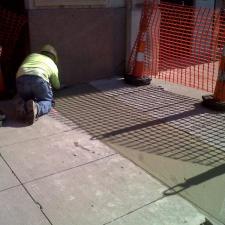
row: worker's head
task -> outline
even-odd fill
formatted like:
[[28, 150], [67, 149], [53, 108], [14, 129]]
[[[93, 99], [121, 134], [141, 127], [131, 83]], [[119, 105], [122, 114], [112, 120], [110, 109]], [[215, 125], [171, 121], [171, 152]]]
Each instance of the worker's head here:
[[58, 57], [56, 49], [51, 45], [47, 44], [43, 46], [40, 51], [40, 54], [42, 54], [49, 57], [50, 58], [56, 63], [58, 62]]

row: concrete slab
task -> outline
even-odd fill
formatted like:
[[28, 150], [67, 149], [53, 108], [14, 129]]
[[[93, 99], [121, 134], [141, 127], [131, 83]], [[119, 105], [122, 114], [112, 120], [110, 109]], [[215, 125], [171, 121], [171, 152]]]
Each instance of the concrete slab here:
[[[120, 91], [121, 88], [118, 80], [113, 82], [119, 89], [120, 94], [115, 95], [116, 90], [110, 88], [107, 90], [106, 86], [110, 87], [110, 81], [105, 80], [100, 82], [94, 82], [93, 85], [105, 94], [109, 95], [121, 102], [121, 110], [125, 105], [139, 111], [139, 117], [149, 115], [149, 122], [141, 122], [140, 124], [130, 123], [127, 127], [111, 131], [104, 135], [103, 140], [108, 140], [107, 144], [113, 144], [115, 149], [164, 182], [170, 187], [179, 187], [185, 185], [185, 190], [180, 192], [184, 197], [194, 203], [199, 209], [203, 209], [209, 220], [216, 220], [215, 224], [225, 223], [224, 210], [224, 177], [225, 137], [224, 133], [225, 123], [225, 114], [211, 111], [201, 106], [201, 96], [208, 93], [178, 85], [173, 85], [169, 83], [161, 82], [157, 83], [153, 81], [152, 87], [143, 87], [137, 92], [124, 92]], [[159, 85], [163, 88], [155, 88], [155, 85]], [[133, 110], [129, 112], [133, 117]]]
[[7, 191], [0, 192], [0, 224], [5, 225], [51, 225], [41, 211], [37, 204], [35, 204], [31, 198], [25, 191], [21, 186], [7, 190]]
[[195, 137], [199, 138], [201, 141], [207, 144], [219, 149], [221, 159], [218, 161], [222, 161], [219, 163], [224, 163], [225, 151], [225, 123], [222, 121], [225, 121], [225, 113], [205, 112], [204, 113], [200, 113], [195, 115], [194, 113], [188, 117], [169, 122], [168, 124], [178, 128], [179, 129], [191, 134]]
[[[152, 87], [153, 86], [149, 86], [145, 88], [143, 88], [137, 92], [134, 92], [121, 95], [117, 96], [116, 98], [125, 104], [133, 107], [147, 113], [152, 114], [155, 110], [160, 111], [159, 109], [166, 108], [171, 111], [173, 110], [174, 115], [183, 111], [188, 111], [194, 108], [195, 105], [200, 103], [200, 101], [198, 100], [183, 96], [174, 94], [175, 93], [170, 93], [161, 89]], [[155, 116], [159, 116], [157, 113], [153, 114]], [[163, 110], [164, 114], [168, 110]], [[177, 112], [174, 110], [175, 109], [180, 110]]]
[[0, 158], [0, 193], [3, 190], [19, 185], [21, 184], [19, 182], [8, 167], [4, 161]]
[[[97, 140], [90, 140], [90, 136], [89, 136], [80, 130], [74, 130], [49, 136], [45, 137], [41, 137], [12, 145], [1, 148], [2, 154], [22, 182], [27, 182], [44, 176], [48, 176], [66, 170], [103, 158], [110, 155], [115, 154], [115, 152], [108, 147]], [[48, 120], [49, 124], [50, 124], [51, 120]]]
[[117, 78], [110, 79], [106, 79], [96, 80], [89, 83], [98, 90], [99, 90], [103, 91], [105, 95], [112, 96], [120, 95], [121, 94], [133, 92], [138, 90], [141, 87], [137, 87], [129, 85], [124, 82], [123, 83], [123, 78], [119, 77], [115, 77]]
[[69, 130], [71, 130], [71, 128], [64, 124], [48, 116], [43, 116], [45, 117], [42, 117], [35, 123], [31, 126], [24, 126], [19, 123], [14, 122], [6, 127], [2, 127], [0, 130], [0, 153], [1, 151], [1, 147], [6, 146], [7, 146], [18, 143], [35, 139], [39, 137], [43, 137], [52, 135]]
[[107, 223], [109, 225], [150, 225], [148, 224], [155, 225], [188, 225], [199, 225], [205, 222], [205, 217], [198, 212], [192, 205], [178, 196], [174, 196], [161, 199], [132, 213], [119, 218], [114, 221]]
[[204, 91], [189, 87], [188, 87], [181, 85], [170, 82], [163, 80], [153, 78], [151, 84], [155, 86], [159, 86], [163, 87], [164, 90], [179, 94], [179, 95], [188, 96], [192, 98], [193, 98], [197, 99], [202, 100], [202, 95], [206, 95], [211, 94], [211, 93]]
[[[198, 209], [202, 211], [210, 220], [215, 219], [212, 215], [217, 215], [217, 220], [214, 224], [225, 224], [218, 221], [219, 218], [222, 222], [224, 220], [225, 210], [225, 176], [224, 172], [225, 167], [224, 163], [216, 167], [202, 165], [198, 163], [193, 163], [189, 160], [183, 161], [185, 160], [174, 159], [168, 155], [174, 153], [169, 149], [167, 156], [166, 156], [165, 152], [161, 154], [157, 154], [157, 152], [144, 151], [141, 149], [131, 147], [127, 148], [121, 146], [116, 146], [112, 146], [119, 151], [123, 155], [131, 160], [159, 179], [164, 183], [168, 185], [167, 189], [164, 193], [165, 196], [169, 196], [179, 194], [191, 201], [194, 205], [198, 204]], [[200, 157], [190, 153], [188, 157], [198, 158]], [[202, 162], [204, 162], [204, 154], [202, 154]], [[181, 149], [185, 153], [186, 151]]]
[[[198, 162], [209, 163], [206, 159], [208, 152], [213, 152], [217, 147], [200, 142], [198, 138], [193, 140], [193, 134], [185, 129], [188, 124], [184, 123], [184, 129], [180, 129], [175, 123], [169, 123], [164, 118], [173, 112], [180, 113], [184, 112], [198, 100], [178, 96], [160, 91], [163, 89], [150, 86], [144, 87], [134, 87], [126, 85], [120, 81], [114, 83], [110, 81], [95, 81], [95, 88], [85, 85], [62, 91], [56, 99], [56, 107], [65, 117], [54, 110], [49, 114], [30, 127], [23, 127], [17, 128], [11, 124], [0, 129], [0, 152], [10, 166], [24, 184], [28, 193], [20, 186], [0, 191], [0, 206], [6, 202], [6, 208], [0, 216], [0, 225], [3, 220], [5, 225], [36, 225], [39, 217], [40, 224], [69, 225], [102, 225], [107, 224], [120, 225], [146, 225], [152, 224], [179, 225], [183, 224], [198, 225], [204, 221], [204, 217], [193, 207], [183, 199], [175, 195], [167, 198], [165, 194], [169, 189], [130, 162], [99, 141], [98, 138], [112, 146], [121, 150], [121, 153], [140, 165], [149, 172], [159, 168], [160, 174], [170, 181], [171, 186], [186, 179], [196, 181], [192, 169], [192, 163]], [[223, 189], [224, 179], [217, 183], [211, 182], [211, 187], [217, 188], [217, 193]], [[14, 182], [9, 177], [7, 168], [4, 168], [5, 186]], [[212, 169], [211, 173], [219, 179], [224, 167], [221, 165], [218, 170]], [[24, 213], [26, 208], [33, 204], [29, 216]], [[181, 111], [177, 102], [183, 102], [184, 106]], [[192, 171], [186, 174], [182, 174], [187, 167]], [[104, 93], [95, 89], [103, 87]], [[125, 154], [123, 147], [127, 147], [128, 154]], [[224, 210], [218, 206], [221, 210], [219, 214], [224, 215]], [[188, 161], [188, 166], [184, 168], [184, 161]], [[204, 170], [200, 180], [205, 178]], [[195, 155], [201, 150], [201, 155]], [[10, 190], [17, 190], [11, 194]], [[6, 216], [5, 222], [2, 215]], [[17, 202], [23, 202], [20, 206]], [[175, 177], [174, 173], [180, 175]], [[199, 186], [188, 189], [195, 189]], [[209, 191], [205, 187], [205, 192]], [[222, 204], [220, 200], [218, 205]]]
[[126, 105], [114, 97], [103, 94], [105, 93], [96, 92], [93, 93], [84, 94], [77, 96], [70, 96], [56, 99], [57, 106], [56, 108], [61, 114], [75, 123], [80, 127], [85, 130], [91, 135], [96, 138], [100, 138], [104, 134], [128, 127], [132, 124], [132, 125], [136, 125], [144, 123], [153, 118], [139, 110], [134, 109], [132, 106]]
[[44, 211], [54, 225], [60, 225], [64, 224], [69, 225], [99, 225], [104, 224], [150, 203], [162, 197], [161, 194], [165, 187], [132, 163], [118, 155], [115, 155], [99, 161], [58, 174], [39, 180], [29, 183], [25, 185], [28, 190], [41, 205]]

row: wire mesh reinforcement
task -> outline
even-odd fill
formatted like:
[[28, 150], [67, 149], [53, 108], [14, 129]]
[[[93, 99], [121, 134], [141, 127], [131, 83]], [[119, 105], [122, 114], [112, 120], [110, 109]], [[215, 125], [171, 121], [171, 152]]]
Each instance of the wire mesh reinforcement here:
[[[152, 86], [141, 87], [124, 89], [110, 90], [106, 92], [81, 92], [80, 95], [74, 87], [74, 94], [65, 90], [56, 99], [56, 110], [62, 114], [66, 119], [59, 119], [64, 123], [70, 126], [82, 128], [91, 135], [93, 139], [99, 139], [111, 145], [118, 146], [119, 149], [126, 148], [131, 152], [136, 151], [143, 152], [177, 160], [213, 167], [224, 165], [225, 161], [225, 136], [224, 132], [225, 124], [225, 114], [214, 112], [202, 107], [198, 100], [187, 97], [180, 96]], [[59, 120], [58, 114], [52, 112], [50, 115]]]
[[164, 3], [158, 4], [154, 3], [150, 4], [146, 0], [142, 13], [140, 24], [140, 29], [130, 57], [129, 68], [129, 74], [133, 72], [135, 64], [135, 59], [137, 55], [137, 43], [143, 38], [142, 25], [147, 23], [147, 40], [145, 48], [145, 64], [144, 71], [145, 75], [169, 81], [187, 86], [204, 90], [212, 93], [215, 87], [218, 74], [219, 62], [221, 57], [222, 49], [225, 44], [225, 12], [222, 10], [217, 10], [206, 8], [195, 8], [188, 6], [184, 6], [168, 3]]

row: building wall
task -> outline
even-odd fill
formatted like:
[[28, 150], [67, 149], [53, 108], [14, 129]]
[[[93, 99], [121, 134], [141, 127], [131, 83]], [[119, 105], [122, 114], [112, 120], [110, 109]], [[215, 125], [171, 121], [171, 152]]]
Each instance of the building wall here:
[[97, 79], [111, 77], [114, 75], [122, 75], [125, 69], [126, 35], [126, 10], [122, 2], [115, 1], [118, 3], [115, 8], [107, 2], [107, 7], [42, 7], [35, 7], [27, 2], [29, 21], [31, 51], [38, 51], [41, 46], [46, 43], [51, 43], [57, 48], [59, 55], [59, 66], [61, 77], [61, 79], [65, 84], [70, 85], [81, 82], [85, 82]]

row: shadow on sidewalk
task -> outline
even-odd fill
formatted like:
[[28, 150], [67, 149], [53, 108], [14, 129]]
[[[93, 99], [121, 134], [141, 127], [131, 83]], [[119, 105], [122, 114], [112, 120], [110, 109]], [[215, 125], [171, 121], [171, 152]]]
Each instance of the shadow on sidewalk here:
[[0, 110], [4, 115], [5, 113], [6, 118], [3, 122], [2, 128], [3, 127], [10, 127], [19, 128], [28, 126], [27, 124], [23, 122], [18, 120], [16, 117], [15, 108], [14, 99], [12, 99], [8, 100], [0, 101]]
[[132, 132], [137, 130], [146, 128], [152, 126], [156, 126], [162, 124], [166, 124], [166, 123], [174, 121], [185, 118], [198, 115], [201, 115], [205, 113], [216, 114], [216, 112], [207, 110], [208, 109], [203, 108], [201, 104], [199, 103], [195, 104], [194, 105], [195, 108], [189, 111], [185, 111], [181, 113], [172, 115], [162, 118], [149, 121], [145, 123], [139, 124], [133, 126], [127, 127], [123, 129], [118, 130], [102, 135], [102, 137], [96, 137], [97, 139], [102, 138], [108, 138], [117, 135], [130, 132], [132, 131]]
[[[203, 210], [209, 213], [219, 220], [224, 221], [224, 214], [218, 214], [223, 211], [222, 205], [224, 201], [225, 149], [225, 113], [220, 113], [208, 110], [202, 106], [199, 100], [172, 93], [157, 87], [147, 86], [135, 88], [128, 87], [116, 89], [110, 89], [103, 92], [88, 89], [88, 92], [75, 90], [74, 95], [72, 90], [62, 93], [56, 99], [56, 110], [63, 116], [89, 133], [94, 139], [98, 139], [112, 147], [126, 157], [156, 177], [169, 187], [163, 194], [167, 196], [179, 193]], [[212, 179], [219, 177], [219, 181]], [[219, 196], [214, 196], [215, 192]]]
[[225, 114], [211, 111], [203, 107], [198, 100], [168, 92], [161, 89], [149, 86], [148, 87], [120, 89], [100, 92], [89, 86], [84, 86], [77, 89], [68, 89], [56, 98], [56, 109], [65, 117], [85, 130], [94, 138], [129, 149], [158, 155], [182, 161], [187, 161], [204, 165], [217, 166], [225, 162], [225, 135], [223, 131], [225, 128]]
[[185, 182], [177, 184], [174, 186], [169, 188], [162, 193], [166, 196], [174, 195], [186, 190], [187, 189], [205, 182], [216, 177], [220, 176], [225, 174], [225, 164], [221, 164], [223, 165], [218, 166], [208, 170], [208, 171], [202, 173], [190, 178], [185, 180]]

